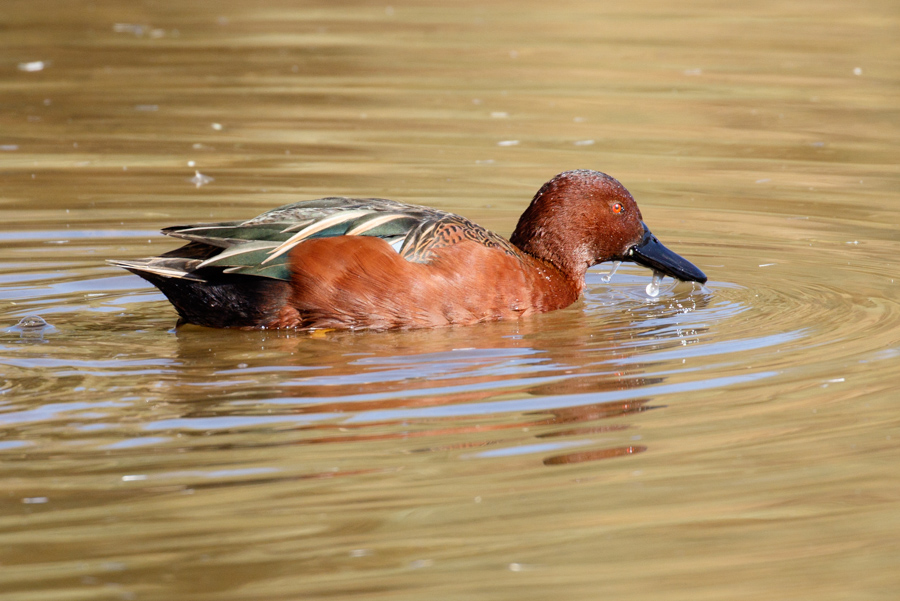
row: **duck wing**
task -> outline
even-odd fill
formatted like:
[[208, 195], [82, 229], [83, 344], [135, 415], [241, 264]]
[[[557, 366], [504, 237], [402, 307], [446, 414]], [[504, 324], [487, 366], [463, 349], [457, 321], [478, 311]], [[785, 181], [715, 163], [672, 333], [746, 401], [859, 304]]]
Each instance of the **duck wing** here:
[[110, 261], [135, 273], [144, 272], [167, 278], [205, 280], [208, 274], [237, 274], [290, 281], [288, 263], [289, 251], [305, 240], [314, 238], [355, 235], [377, 237], [386, 241], [404, 258], [412, 262], [427, 263], [434, 258], [433, 250], [465, 240], [471, 240], [518, 255], [508, 241], [460, 216], [431, 208], [375, 198], [359, 199], [339, 197], [297, 202], [274, 209], [249, 220], [168, 227], [162, 230], [164, 234], [189, 241], [187, 245], [157, 257], [128, 261]]

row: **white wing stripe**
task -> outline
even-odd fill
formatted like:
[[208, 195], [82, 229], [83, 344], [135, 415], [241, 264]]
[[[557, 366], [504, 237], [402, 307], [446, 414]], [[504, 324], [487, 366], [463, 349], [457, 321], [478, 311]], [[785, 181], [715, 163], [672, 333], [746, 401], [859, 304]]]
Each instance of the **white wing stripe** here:
[[312, 224], [300, 231], [273, 250], [268, 258], [264, 260], [261, 264], [265, 264], [270, 261], [287, 252], [302, 241], [312, 235], [328, 228], [370, 213], [372, 211], [364, 210], [356, 210], [354, 211], [342, 211]]
[[398, 214], [387, 214], [367, 221], [346, 232], [346, 235], [359, 235], [374, 228], [389, 222], [406, 217], [406, 215]]
[[258, 250], [272, 249], [276, 248], [277, 242], [257, 241], [243, 243], [224, 250], [199, 264], [195, 269], [199, 269], [213, 265], [218, 264], [221, 260], [235, 256], [260, 251]]

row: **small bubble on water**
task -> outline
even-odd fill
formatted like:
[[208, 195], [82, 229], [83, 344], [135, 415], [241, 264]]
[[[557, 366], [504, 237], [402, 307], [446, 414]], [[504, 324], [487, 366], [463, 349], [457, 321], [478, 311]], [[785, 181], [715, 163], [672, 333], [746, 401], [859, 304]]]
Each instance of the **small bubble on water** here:
[[50, 325], [48, 322], [38, 315], [32, 315], [23, 317], [17, 325], [17, 327], [25, 329], [37, 329], [46, 327]]
[[113, 26], [113, 31], [117, 33], [129, 33], [138, 37], [142, 37], [145, 32], [145, 26], [137, 24], [127, 23], [115, 23]]
[[419, 569], [432, 566], [434, 562], [430, 559], [421, 559], [419, 560], [415, 560], [409, 563], [409, 567], [412, 569]]
[[198, 188], [214, 181], [214, 178], [205, 175], [195, 170], [195, 174], [194, 177], [188, 179], [188, 181], [194, 184]]
[[43, 70], [49, 63], [44, 61], [32, 61], [30, 62], [26, 62], [18, 63], [18, 70], [25, 72], [38, 72]]

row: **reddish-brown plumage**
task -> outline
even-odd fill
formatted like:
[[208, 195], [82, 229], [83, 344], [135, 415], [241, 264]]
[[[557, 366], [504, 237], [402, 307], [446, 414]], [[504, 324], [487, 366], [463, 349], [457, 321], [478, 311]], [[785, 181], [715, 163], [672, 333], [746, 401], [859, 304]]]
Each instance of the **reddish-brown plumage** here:
[[379, 238], [342, 236], [309, 240], [297, 246], [291, 253], [290, 263], [292, 292], [279, 318], [266, 326], [285, 328], [370, 328], [379, 329], [465, 325], [502, 319], [516, 319], [529, 314], [549, 311], [567, 306], [577, 299], [581, 289], [572, 286], [557, 269], [530, 256], [515, 257], [498, 250], [467, 240], [435, 250], [436, 258], [426, 264], [407, 261]]
[[[615, 179], [598, 172], [575, 171], [561, 174], [543, 185], [521, 217], [510, 240], [516, 247], [533, 256], [541, 257], [557, 266], [578, 289], [583, 290], [585, 270], [596, 263], [623, 256], [628, 248], [641, 240], [643, 233], [641, 213], [631, 194]], [[621, 211], [615, 212], [615, 204], [621, 205]]]
[[182, 321], [217, 327], [381, 329], [435, 327], [511, 319], [567, 307], [582, 293], [586, 269], [605, 260], [634, 261], [681, 280], [706, 282], [706, 276], [700, 270], [659, 243], [642, 222], [641, 213], [631, 195], [617, 180], [596, 171], [580, 170], [560, 173], [540, 189], [520, 219], [509, 241], [459, 216], [432, 209], [380, 199], [353, 199], [332, 197], [286, 205], [247, 221], [166, 228], [165, 233], [192, 241], [185, 247], [143, 260], [115, 262], [157, 285], [180, 313]]

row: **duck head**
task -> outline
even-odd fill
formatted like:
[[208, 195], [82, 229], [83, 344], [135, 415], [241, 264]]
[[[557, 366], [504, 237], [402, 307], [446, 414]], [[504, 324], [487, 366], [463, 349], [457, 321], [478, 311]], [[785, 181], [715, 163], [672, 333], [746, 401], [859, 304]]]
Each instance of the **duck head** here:
[[542, 186], [520, 219], [510, 241], [522, 251], [554, 265], [580, 290], [584, 288], [584, 276], [587, 269], [595, 264], [611, 260], [635, 262], [677, 279], [702, 283], [707, 281], [705, 274], [690, 262], [668, 249], [654, 236], [643, 222], [640, 210], [632, 196], [617, 180], [603, 173], [589, 170], [577, 170], [561, 173]]

